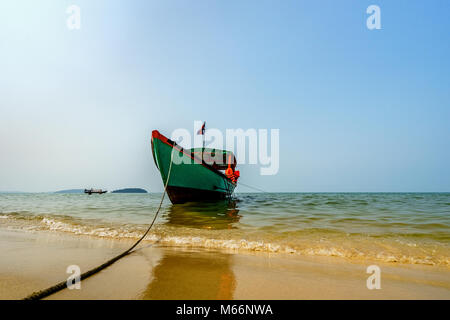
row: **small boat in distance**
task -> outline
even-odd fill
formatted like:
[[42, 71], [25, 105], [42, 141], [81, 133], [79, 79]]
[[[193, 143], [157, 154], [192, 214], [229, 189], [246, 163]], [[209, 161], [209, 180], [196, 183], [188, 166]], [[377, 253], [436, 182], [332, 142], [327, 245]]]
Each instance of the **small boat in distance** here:
[[173, 204], [183, 203], [193, 201], [202, 201], [226, 199], [231, 197], [237, 184], [240, 173], [235, 170], [237, 162], [233, 153], [229, 151], [209, 148], [199, 148], [185, 149], [155, 130], [152, 133], [151, 145], [154, 161], [161, 175], [164, 185], [168, 184], [166, 190], [170, 199]]
[[92, 189], [84, 189], [84, 193], [87, 194], [91, 195], [92, 194], [103, 194], [107, 192], [107, 190], [98, 189], [94, 189], [90, 188]]

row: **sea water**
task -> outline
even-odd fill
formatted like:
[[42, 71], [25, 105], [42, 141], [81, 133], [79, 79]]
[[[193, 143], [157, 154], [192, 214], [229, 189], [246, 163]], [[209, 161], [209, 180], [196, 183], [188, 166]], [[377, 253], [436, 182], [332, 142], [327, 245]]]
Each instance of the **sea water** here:
[[[155, 225], [144, 241], [168, 246], [193, 247], [230, 251], [238, 254], [256, 251], [260, 252], [315, 256], [334, 256], [357, 261], [371, 260], [398, 263], [432, 265], [450, 267], [450, 193], [237, 193], [231, 201], [172, 205], [166, 197]], [[86, 236], [119, 239], [138, 239], [147, 228], [157, 210], [162, 194], [105, 194], [101, 195], [36, 193], [38, 194], [0, 194], [0, 228], [29, 232], [63, 232], [82, 237]]]

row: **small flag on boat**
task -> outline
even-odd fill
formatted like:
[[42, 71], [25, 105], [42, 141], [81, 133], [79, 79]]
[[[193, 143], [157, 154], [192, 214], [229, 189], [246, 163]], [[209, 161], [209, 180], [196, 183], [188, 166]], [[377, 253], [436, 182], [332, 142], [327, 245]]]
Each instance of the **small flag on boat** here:
[[198, 130], [197, 134], [200, 135], [204, 135], [205, 133], [205, 126], [206, 122], [204, 122], [200, 130]]

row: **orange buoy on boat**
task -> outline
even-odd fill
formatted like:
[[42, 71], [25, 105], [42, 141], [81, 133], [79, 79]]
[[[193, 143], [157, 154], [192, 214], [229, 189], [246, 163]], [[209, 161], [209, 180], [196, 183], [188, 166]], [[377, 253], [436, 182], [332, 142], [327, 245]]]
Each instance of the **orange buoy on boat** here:
[[225, 171], [225, 174], [229, 179], [233, 180], [234, 176], [234, 173], [232, 168], [231, 167], [231, 155], [229, 155], [228, 163], [228, 167]]

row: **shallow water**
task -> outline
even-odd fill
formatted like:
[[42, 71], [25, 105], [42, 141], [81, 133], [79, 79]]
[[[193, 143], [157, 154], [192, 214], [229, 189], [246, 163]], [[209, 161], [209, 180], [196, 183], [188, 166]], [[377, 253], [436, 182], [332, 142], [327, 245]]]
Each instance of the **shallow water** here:
[[[217, 248], [236, 252], [255, 251], [278, 252], [305, 255], [337, 256], [357, 260], [378, 260], [389, 262], [450, 266], [450, 193], [255, 193], [251, 194], [237, 194], [232, 202], [196, 203], [172, 205], [166, 198], [159, 219], [146, 240], [172, 246]], [[0, 227], [35, 232], [46, 231], [114, 238], [138, 238], [146, 229], [158, 207], [161, 194], [109, 194], [88, 196], [83, 194], [0, 194]]]

